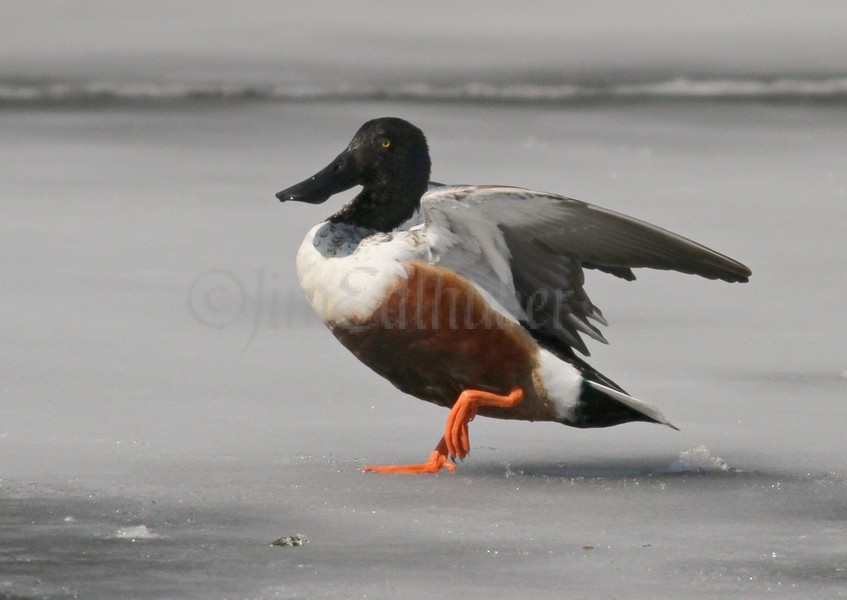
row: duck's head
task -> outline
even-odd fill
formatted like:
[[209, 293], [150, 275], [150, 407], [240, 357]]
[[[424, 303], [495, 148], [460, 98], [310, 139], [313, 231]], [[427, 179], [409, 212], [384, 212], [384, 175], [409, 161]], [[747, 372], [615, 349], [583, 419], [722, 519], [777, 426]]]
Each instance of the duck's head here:
[[316, 204], [324, 202], [333, 195], [359, 185], [363, 186], [362, 192], [329, 220], [350, 223], [381, 231], [390, 231], [409, 219], [420, 204], [420, 199], [427, 187], [431, 165], [426, 139], [422, 131], [402, 118], [385, 117], [369, 121], [362, 125], [345, 150], [326, 167], [311, 177], [276, 194], [280, 201], [298, 201]]

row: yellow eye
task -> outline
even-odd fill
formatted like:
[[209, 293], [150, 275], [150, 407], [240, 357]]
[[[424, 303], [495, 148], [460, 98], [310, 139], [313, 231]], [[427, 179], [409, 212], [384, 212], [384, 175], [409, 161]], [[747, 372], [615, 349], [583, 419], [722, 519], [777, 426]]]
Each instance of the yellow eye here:
[[387, 138], [381, 138], [379, 141], [380, 146], [385, 149], [389, 148], [391, 145], [391, 141]]

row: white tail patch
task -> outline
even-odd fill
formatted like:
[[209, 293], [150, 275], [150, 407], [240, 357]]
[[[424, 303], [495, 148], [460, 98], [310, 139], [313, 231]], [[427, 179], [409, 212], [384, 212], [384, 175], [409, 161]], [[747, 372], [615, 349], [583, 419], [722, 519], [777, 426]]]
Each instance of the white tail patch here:
[[586, 380], [587, 384], [620, 402], [625, 405], [657, 422], [665, 425], [675, 430], [679, 431], [679, 429], [668, 421], [659, 409], [647, 404], [628, 395], [593, 381]]
[[539, 348], [538, 354], [539, 358], [539, 369], [548, 398], [554, 402], [557, 420], [569, 422], [573, 419], [574, 409], [578, 403], [582, 384], [582, 377], [579, 371], [570, 364], [558, 358], [546, 349]]

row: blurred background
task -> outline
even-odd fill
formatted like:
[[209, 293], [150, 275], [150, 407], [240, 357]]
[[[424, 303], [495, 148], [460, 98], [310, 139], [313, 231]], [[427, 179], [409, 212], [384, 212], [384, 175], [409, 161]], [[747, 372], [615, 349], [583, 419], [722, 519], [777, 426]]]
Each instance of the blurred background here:
[[836, 0], [799, 4], [791, 2], [663, 1], [538, 2], [526, 7], [484, 2], [435, 2], [424, 8], [411, 3], [371, 2], [360, 4], [331, 1], [309, 6], [280, 2], [251, 1], [237, 6], [227, 2], [153, 1], [140, 5], [132, 2], [54, 1], [36, 3], [8, 0], [1, 7], [0, 67], [5, 98], [44, 91], [46, 85], [96, 86], [116, 94], [154, 93], [151, 86], [220, 86], [222, 91], [254, 84], [262, 94], [271, 88], [284, 97], [323, 92], [368, 94], [399, 92], [405, 86], [431, 86], [434, 92], [472, 84], [604, 87], [622, 84], [662, 83], [680, 78], [768, 82], [781, 79], [818, 80], [844, 77], [846, 6]]

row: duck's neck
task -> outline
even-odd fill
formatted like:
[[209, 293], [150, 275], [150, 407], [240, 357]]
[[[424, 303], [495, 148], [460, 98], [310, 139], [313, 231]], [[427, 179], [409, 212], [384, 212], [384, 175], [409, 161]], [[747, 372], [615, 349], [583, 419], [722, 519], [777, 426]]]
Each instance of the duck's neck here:
[[383, 172], [377, 169], [365, 175], [362, 182], [364, 188], [356, 197], [339, 211], [330, 217], [331, 222], [344, 223], [385, 233], [392, 231], [410, 219], [419, 208], [421, 199], [427, 188], [431, 165], [428, 154], [424, 152], [409, 153], [404, 168]]
[[409, 188], [402, 189], [366, 188], [350, 202], [329, 218], [330, 222], [347, 224], [384, 233], [392, 231], [410, 219], [420, 205], [420, 199], [425, 190], [425, 186], [420, 190]]

